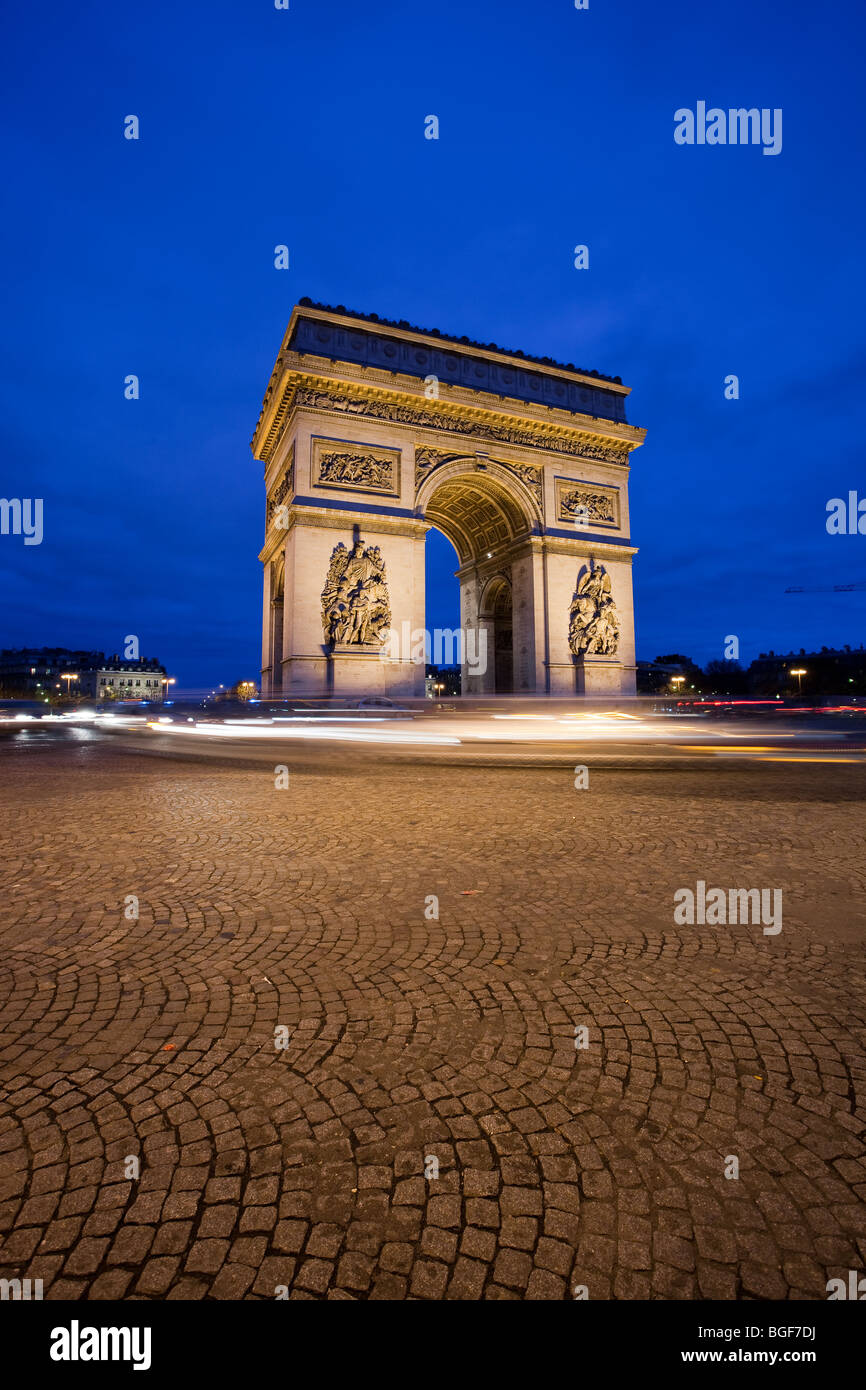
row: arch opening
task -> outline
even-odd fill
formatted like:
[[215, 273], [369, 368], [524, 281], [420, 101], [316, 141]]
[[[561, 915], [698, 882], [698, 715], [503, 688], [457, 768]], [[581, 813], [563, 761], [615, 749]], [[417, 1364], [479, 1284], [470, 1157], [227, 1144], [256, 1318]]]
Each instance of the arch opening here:
[[[427, 522], [451, 542], [459, 560], [457, 575], [460, 591], [460, 628], [463, 651], [461, 688], [463, 695], [511, 694], [515, 691], [513, 561], [536, 525], [531, 501], [522, 495], [522, 484], [508, 476], [501, 464], [454, 460], [441, 467], [418, 498]], [[517, 582], [525, 587], [529, 579], [525, 567], [518, 570]]]
[[430, 693], [440, 696], [449, 696], [461, 693], [462, 687], [459, 654], [449, 648], [440, 652], [436, 645], [436, 632], [455, 632], [460, 628], [460, 585], [457, 573], [459, 566], [459, 555], [453, 543], [441, 529], [432, 525], [425, 535], [425, 626], [431, 641], [430, 659], [425, 674]]
[[497, 575], [487, 585], [483, 593], [479, 613], [480, 622], [486, 626], [489, 657], [493, 666], [493, 677], [491, 693], [506, 694], [513, 692], [513, 595], [511, 580], [503, 575]]

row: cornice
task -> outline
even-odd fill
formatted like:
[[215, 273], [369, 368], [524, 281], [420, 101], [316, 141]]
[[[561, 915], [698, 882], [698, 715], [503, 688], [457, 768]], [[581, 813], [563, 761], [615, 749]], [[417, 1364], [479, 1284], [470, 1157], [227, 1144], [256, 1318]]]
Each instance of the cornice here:
[[335, 415], [342, 398], [347, 403], [340, 413], [390, 421], [412, 427], [452, 432], [458, 437], [486, 438], [499, 443], [514, 442], [564, 455], [593, 459], [593, 451], [611, 451], [617, 444], [622, 458], [610, 457], [598, 460], [628, 467], [629, 454], [643, 443], [647, 431], [636, 427], [533, 403], [526, 403], [460, 387], [441, 387], [439, 399], [427, 399], [418, 380], [377, 369], [303, 358], [296, 354], [285, 355], [293, 360], [284, 367], [278, 390], [261, 416], [252, 444], [254, 456], [268, 464], [295, 409], [299, 392], [315, 393], [322, 403], [305, 401], [303, 409], [326, 417]]
[[629, 563], [638, 552], [638, 548], [630, 545], [606, 542], [602, 537], [584, 534], [573, 539], [549, 536], [531, 537], [528, 543], [541, 554], [545, 549], [548, 554], [585, 557], [590, 554], [610, 561], [617, 560]]
[[357, 508], [349, 509], [290, 504], [287, 511], [285, 526], [271, 528], [264, 547], [259, 556], [261, 562], [273, 557], [285, 536], [297, 526], [313, 527], [351, 532], [354, 525], [359, 525], [361, 536], [367, 531], [412, 537], [416, 539], [424, 536], [432, 523], [409, 516], [395, 517], [372, 510], [360, 513]]

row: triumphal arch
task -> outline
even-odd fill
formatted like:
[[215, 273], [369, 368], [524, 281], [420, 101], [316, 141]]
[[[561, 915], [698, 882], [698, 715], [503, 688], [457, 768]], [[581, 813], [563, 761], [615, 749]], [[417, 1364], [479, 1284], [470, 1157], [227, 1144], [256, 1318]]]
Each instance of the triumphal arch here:
[[295, 307], [267, 389], [251, 448], [264, 467], [266, 489], [262, 685], [264, 695], [422, 695], [424, 690], [425, 534], [433, 526], [450, 538], [459, 558], [461, 631], [447, 634], [462, 662], [464, 694], [633, 694], [636, 687], [628, 494], [630, 455], [646, 434], [625, 421], [626, 387], [613, 378], [444, 334], [302, 301]]

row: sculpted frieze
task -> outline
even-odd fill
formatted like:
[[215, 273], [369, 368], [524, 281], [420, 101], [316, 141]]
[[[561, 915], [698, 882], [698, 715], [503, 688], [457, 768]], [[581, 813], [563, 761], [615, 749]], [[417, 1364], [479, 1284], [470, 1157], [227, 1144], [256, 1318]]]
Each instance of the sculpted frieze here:
[[333, 441], [315, 438], [313, 442], [313, 485], [320, 487], [329, 487], [395, 495], [399, 492], [399, 473], [400, 451], [357, 443]]
[[529, 429], [487, 421], [477, 421], [463, 416], [441, 414], [415, 406], [372, 398], [356, 399], [338, 393], [299, 387], [293, 401], [294, 406], [345, 412], [473, 437], [497, 440], [568, 455], [623, 465], [627, 464], [629, 451], [626, 447], [578, 443], [555, 434], [537, 433]]
[[615, 527], [619, 525], [619, 501], [618, 490], [605, 488], [593, 485], [574, 484], [557, 479], [558, 520], [576, 522], [590, 523]]

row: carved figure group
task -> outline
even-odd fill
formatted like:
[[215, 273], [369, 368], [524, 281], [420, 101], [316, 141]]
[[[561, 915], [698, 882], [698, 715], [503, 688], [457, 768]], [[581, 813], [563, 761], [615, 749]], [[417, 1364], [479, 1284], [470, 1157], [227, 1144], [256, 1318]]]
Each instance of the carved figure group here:
[[614, 655], [617, 650], [620, 632], [618, 617], [612, 595], [610, 578], [603, 568], [592, 560], [590, 566], [580, 577], [570, 610], [569, 633], [570, 648], [575, 655]]
[[391, 462], [366, 455], [329, 454], [322, 457], [320, 461], [318, 484], [329, 484], [386, 488], [392, 485], [393, 470]]
[[576, 489], [562, 494], [561, 506], [563, 517], [582, 515], [587, 519], [602, 522], [612, 522], [616, 519], [610, 494], [592, 492]]
[[326, 641], [332, 644], [349, 644], [366, 645], [380, 643], [390, 627], [391, 613], [383, 559], [379, 546], [365, 547], [359, 537], [354, 543], [350, 552], [341, 541], [332, 552], [327, 580], [322, 595], [323, 628]]

